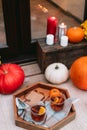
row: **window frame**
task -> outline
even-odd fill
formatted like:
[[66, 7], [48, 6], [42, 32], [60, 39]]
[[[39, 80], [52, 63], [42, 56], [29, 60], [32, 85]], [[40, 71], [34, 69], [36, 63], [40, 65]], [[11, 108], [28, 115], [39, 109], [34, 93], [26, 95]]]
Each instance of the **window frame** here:
[[85, 4], [84, 11], [84, 20], [86, 20], [87, 18], [87, 0], [85, 0]]
[[36, 43], [32, 44], [31, 43], [31, 28], [30, 24], [31, 26], [30, 15], [30, 4], [29, 0], [23, 0], [25, 1], [17, 0], [2, 0], [3, 15], [4, 19], [5, 29], [7, 46], [4, 48], [0, 48], [0, 54], [2, 58], [3, 62], [11, 62], [9, 61], [16, 62], [22, 62], [26, 61], [25, 62], [29, 60], [35, 60], [36, 58]]

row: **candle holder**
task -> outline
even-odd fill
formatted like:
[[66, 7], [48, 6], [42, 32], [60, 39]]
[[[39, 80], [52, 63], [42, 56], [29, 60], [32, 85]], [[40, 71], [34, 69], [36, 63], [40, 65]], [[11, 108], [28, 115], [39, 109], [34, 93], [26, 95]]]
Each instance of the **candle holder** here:
[[46, 44], [49, 45], [53, 45], [54, 43], [54, 35], [52, 34], [48, 34], [46, 37]]
[[68, 46], [68, 37], [66, 36], [61, 36], [60, 45], [64, 47]]
[[59, 42], [61, 40], [61, 36], [65, 36], [66, 34], [67, 29], [67, 25], [65, 23], [61, 23], [58, 27], [58, 36]]

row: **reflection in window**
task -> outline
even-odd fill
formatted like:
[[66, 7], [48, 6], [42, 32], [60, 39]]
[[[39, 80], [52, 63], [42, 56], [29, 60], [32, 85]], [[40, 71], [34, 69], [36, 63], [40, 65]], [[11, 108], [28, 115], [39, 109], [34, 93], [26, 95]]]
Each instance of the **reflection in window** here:
[[4, 23], [3, 12], [2, 5], [2, 1], [0, 0], [0, 48], [2, 48], [6, 43], [6, 39], [5, 30]]
[[47, 19], [49, 16], [53, 16], [57, 18], [58, 20], [58, 24], [60, 24], [62, 22], [66, 23], [67, 26], [68, 24], [68, 27], [73, 26], [78, 26], [79, 24], [79, 22], [75, 20], [72, 16], [72, 14], [70, 18], [70, 16], [66, 11], [66, 13], [59, 8], [59, 7], [54, 4], [49, 0], [30, 0], [30, 4], [31, 20], [31, 37], [32, 39], [36, 39], [46, 37], [47, 25]]
[[44, 1], [45, 0], [30, 0], [30, 5], [31, 9], [30, 7], [31, 11], [31, 35], [32, 39], [35, 39], [45, 37], [46, 31], [46, 21], [48, 14], [48, 7], [47, 9], [48, 5], [46, 8]]

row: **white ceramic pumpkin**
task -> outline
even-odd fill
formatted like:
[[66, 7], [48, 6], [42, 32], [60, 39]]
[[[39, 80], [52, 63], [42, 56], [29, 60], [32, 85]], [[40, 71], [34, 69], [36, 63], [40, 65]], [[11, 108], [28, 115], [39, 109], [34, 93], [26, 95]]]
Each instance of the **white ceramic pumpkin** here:
[[53, 63], [51, 64], [46, 68], [45, 73], [45, 78], [50, 82], [54, 84], [60, 84], [66, 81], [69, 77], [69, 71], [67, 67], [62, 63]]

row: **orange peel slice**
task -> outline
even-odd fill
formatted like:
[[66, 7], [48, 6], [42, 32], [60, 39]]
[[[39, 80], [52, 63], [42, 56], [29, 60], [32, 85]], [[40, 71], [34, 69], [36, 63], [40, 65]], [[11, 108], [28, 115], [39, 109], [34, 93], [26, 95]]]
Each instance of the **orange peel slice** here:
[[51, 89], [49, 93], [50, 97], [55, 97], [60, 96], [61, 92], [56, 88], [52, 88], [54, 89]]
[[45, 107], [41, 106], [39, 111], [39, 115], [43, 115], [46, 111]]

